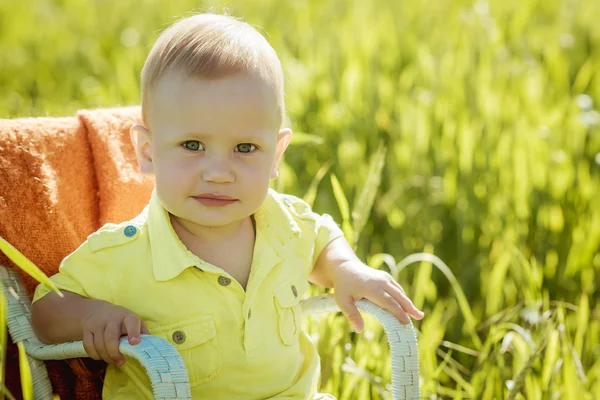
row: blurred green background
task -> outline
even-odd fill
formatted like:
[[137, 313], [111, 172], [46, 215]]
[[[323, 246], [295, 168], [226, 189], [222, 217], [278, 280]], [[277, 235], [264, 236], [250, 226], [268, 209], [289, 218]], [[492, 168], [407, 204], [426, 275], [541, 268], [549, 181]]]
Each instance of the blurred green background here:
[[[180, 17], [209, 10], [237, 15], [260, 29], [278, 52], [286, 71], [289, 124], [300, 135], [288, 152], [278, 189], [307, 198], [317, 211], [333, 214], [357, 246], [358, 254], [373, 266], [391, 271], [427, 316], [415, 325], [419, 332], [422, 390], [425, 398], [459, 398], [593, 399], [600, 393], [600, 312], [598, 290], [600, 279], [600, 1], [592, 0], [401, 1], [303, 0], [206, 1], [110, 0], [1, 0], [0, 5], [0, 117], [75, 115], [77, 109], [139, 104], [139, 74], [148, 51], [160, 31]], [[386, 398], [389, 393], [389, 362], [384, 334], [370, 319], [364, 336], [355, 336], [342, 316], [332, 316], [306, 322], [319, 346], [323, 365], [322, 389], [344, 399]], [[444, 262], [422, 256], [400, 261], [414, 253], [432, 253]]]

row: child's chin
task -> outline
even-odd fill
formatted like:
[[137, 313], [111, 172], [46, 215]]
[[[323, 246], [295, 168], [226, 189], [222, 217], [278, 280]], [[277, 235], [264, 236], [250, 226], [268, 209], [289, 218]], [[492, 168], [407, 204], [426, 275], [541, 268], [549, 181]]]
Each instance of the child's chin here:
[[222, 227], [241, 220], [244, 219], [244, 216], [235, 216], [230, 213], [225, 212], [225, 210], [212, 210], [208, 212], [201, 212], [187, 219], [195, 224], [202, 226], [214, 228]]

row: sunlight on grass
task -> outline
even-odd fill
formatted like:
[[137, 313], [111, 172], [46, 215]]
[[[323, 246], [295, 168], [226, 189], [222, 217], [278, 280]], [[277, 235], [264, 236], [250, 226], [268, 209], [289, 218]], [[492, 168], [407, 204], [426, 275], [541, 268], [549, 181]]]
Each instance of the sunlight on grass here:
[[[317, 212], [333, 214], [361, 258], [373, 266], [390, 272], [427, 316], [414, 324], [418, 331], [422, 391], [424, 398], [533, 399], [593, 399], [600, 390], [600, 310], [598, 292], [600, 233], [600, 4], [597, 0], [565, 1], [504, 0], [435, 2], [379, 2], [255, 0], [226, 2], [228, 9], [265, 32], [281, 58], [286, 77], [286, 104], [291, 128], [298, 133], [286, 154], [276, 188], [303, 197]], [[34, 2], [0, 1], [0, 88], [0, 116], [72, 115], [81, 108], [139, 104], [139, 76], [147, 51], [161, 29], [190, 10], [222, 9], [224, 2], [182, 0], [173, 3], [156, 0], [117, 1], [39, 0]], [[391, 374], [385, 336], [376, 322], [366, 317], [365, 333], [356, 335], [342, 315], [328, 315], [304, 321], [321, 354], [322, 370], [321, 389], [342, 399], [388, 399]], [[315, 286], [313, 295], [325, 292]]]

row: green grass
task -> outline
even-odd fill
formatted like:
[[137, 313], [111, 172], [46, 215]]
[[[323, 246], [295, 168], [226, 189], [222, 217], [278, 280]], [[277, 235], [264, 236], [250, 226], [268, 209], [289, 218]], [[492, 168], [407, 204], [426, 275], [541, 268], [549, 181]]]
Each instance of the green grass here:
[[[278, 189], [309, 198], [317, 211], [333, 213], [365, 261], [394, 273], [427, 317], [414, 325], [419, 329], [422, 391], [426, 398], [537, 399], [592, 399], [600, 390], [600, 314], [598, 287], [600, 280], [600, 23], [600, 2], [592, 0], [395, 1], [292, 1], [258, 0], [226, 2], [232, 12], [267, 32], [285, 67], [290, 124], [294, 130], [319, 136], [323, 142], [303, 138], [288, 151]], [[0, 117], [74, 114], [80, 108], [137, 104], [139, 100], [139, 73], [148, 50], [161, 28], [193, 10], [223, 9], [221, 3], [186, 0], [172, 1], [7, 0], [0, 2]], [[306, 322], [318, 341], [323, 363], [322, 389], [344, 399], [386, 398], [390, 373], [382, 330], [369, 319], [365, 335], [356, 336], [341, 316]], [[408, 265], [401, 260], [415, 253], [435, 254], [439, 259], [425, 256]]]

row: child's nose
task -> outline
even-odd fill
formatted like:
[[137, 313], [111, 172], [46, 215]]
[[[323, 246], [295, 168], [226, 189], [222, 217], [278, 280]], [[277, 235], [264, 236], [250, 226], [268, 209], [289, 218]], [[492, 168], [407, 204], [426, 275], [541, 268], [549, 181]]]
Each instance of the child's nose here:
[[221, 157], [212, 157], [204, 162], [202, 173], [202, 179], [207, 182], [223, 183], [234, 182], [235, 177], [228, 161]]

